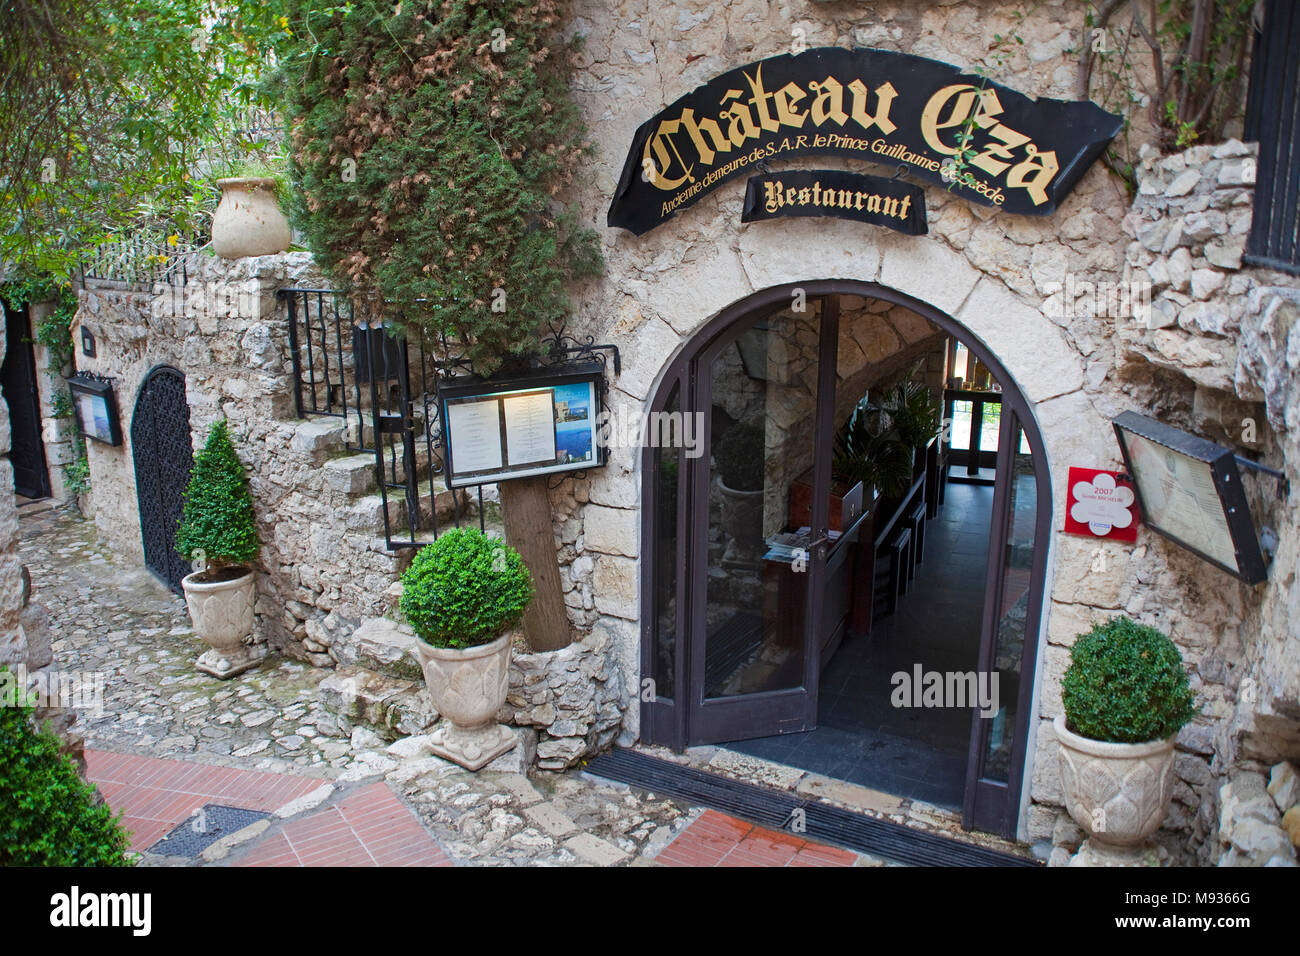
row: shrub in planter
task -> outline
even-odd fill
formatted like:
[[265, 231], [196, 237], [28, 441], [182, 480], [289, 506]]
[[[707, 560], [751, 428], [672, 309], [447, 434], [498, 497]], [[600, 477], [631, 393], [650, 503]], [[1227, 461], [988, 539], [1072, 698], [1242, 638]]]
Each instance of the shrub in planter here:
[[1076, 861], [1113, 863], [1138, 862], [1143, 842], [1162, 824], [1172, 793], [1175, 734], [1196, 714], [1194, 700], [1177, 646], [1161, 631], [1121, 616], [1098, 626], [1076, 639], [1062, 684], [1063, 714], [1056, 718], [1055, 729], [1060, 745], [1060, 767], [1066, 806], [1074, 820], [1089, 834], [1089, 839]]
[[[83, 780], [71, 760], [60, 751], [60, 740], [50, 732], [34, 728], [30, 706], [0, 706], [0, 821], [0, 866], [129, 866], [127, 834], [107, 804], [96, 804], [93, 788]], [[5, 669], [0, 669], [0, 685], [13, 682], [13, 676]]]
[[512, 628], [519, 623], [534, 591], [528, 570], [515, 549], [470, 527], [444, 532], [436, 541], [422, 548], [402, 577], [403, 591], [399, 608], [420, 639], [414, 646], [433, 706], [443, 718], [429, 736], [430, 751], [474, 771], [515, 746], [516, 739], [508, 729], [494, 721], [508, 694]]
[[195, 630], [213, 649], [198, 658], [197, 669], [224, 679], [255, 665], [265, 652], [244, 643], [254, 630], [255, 573], [244, 564], [254, 561], [259, 550], [253, 503], [244, 471], [229, 436], [227, 424], [223, 419], [212, 426], [204, 448], [196, 456], [184, 498], [183, 517], [176, 536], [176, 549], [190, 560], [197, 560], [201, 567], [182, 581]]

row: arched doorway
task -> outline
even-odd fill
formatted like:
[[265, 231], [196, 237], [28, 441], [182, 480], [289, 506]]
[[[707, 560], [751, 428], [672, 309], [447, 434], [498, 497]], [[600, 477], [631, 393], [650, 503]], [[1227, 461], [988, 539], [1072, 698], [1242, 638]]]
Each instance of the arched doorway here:
[[[912, 297], [868, 281], [828, 280], [773, 286], [729, 307], [703, 328], [668, 366], [648, 409], [654, 416], [697, 416], [697, 442], [643, 450], [642, 675], [652, 692], [642, 695], [641, 736], [672, 747], [753, 740], [787, 742], [826, 739], [827, 701], [862, 710], [842, 672], [832, 689], [822, 685], [838, 661], [857, 654], [880, 706], [881, 682], [913, 680], [898, 664], [938, 627], [946, 628], [947, 670], [929, 671], [918, 651], [913, 697], [893, 708], [931, 707], [920, 684], [937, 691], [946, 724], [926, 723], [926, 733], [949, 735], [949, 772], [957, 777], [956, 805], [967, 826], [1014, 836], [1028, 745], [1051, 521], [1050, 481], [1041, 438], [1028, 403], [996, 356], [952, 317]], [[911, 474], [867, 489], [836, 484], [836, 443], [859, 400], [854, 377], [865, 356], [876, 378], [912, 374], [941, 352], [947, 356], [939, 373], [946, 405], [945, 434], [908, 462]], [[959, 614], [938, 625], [921, 615], [882, 641], [878, 619], [898, 612], [922, 554], [931, 594], [912, 602], [929, 611], [936, 596], [961, 591]], [[993, 427], [973, 428], [966, 443], [951, 435], [952, 411], [963, 403], [973, 412], [996, 406]], [[968, 368], [997, 389], [952, 389], [951, 358], [958, 342], [968, 353]], [[941, 523], [947, 476], [971, 484], [967, 513]], [[899, 319], [877, 323], [856, 339], [845, 317], [887, 313]], [[963, 549], [970, 558], [957, 581], [941, 573]], [[957, 659], [969, 660], [969, 670], [952, 670]]]
[[187, 561], [175, 548], [175, 535], [183, 511], [183, 496], [192, 466], [190, 419], [183, 372], [169, 366], [157, 366], [148, 373], [139, 391], [132, 419], [131, 436], [141, 530], [146, 566], [175, 593], [182, 593], [181, 580], [190, 570]]

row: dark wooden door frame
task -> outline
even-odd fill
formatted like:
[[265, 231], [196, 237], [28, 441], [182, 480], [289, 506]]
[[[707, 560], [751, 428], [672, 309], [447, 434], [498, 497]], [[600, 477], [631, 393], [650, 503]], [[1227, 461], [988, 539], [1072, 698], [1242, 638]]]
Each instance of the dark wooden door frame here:
[[[19, 309], [4, 307], [6, 348], [3, 366], [6, 373], [4, 399], [9, 405], [9, 417], [11, 426], [10, 455], [14, 479], [14, 491], [25, 497], [37, 499], [50, 497], [52, 490], [44, 445], [43, 428], [34, 351], [31, 339], [30, 313], [25, 305]], [[16, 336], [10, 336], [11, 327], [22, 332]]]
[[[1046, 588], [1046, 564], [1051, 541], [1052, 493], [1046, 449], [1031, 406], [998, 356], [977, 335], [948, 314], [919, 299], [878, 283], [855, 280], [832, 279], [786, 283], [764, 289], [728, 306], [687, 340], [664, 368], [648, 406], [650, 411], [662, 411], [676, 382], [683, 414], [688, 412], [688, 398], [693, 392], [694, 361], [735, 323], [760, 320], [786, 306], [799, 289], [810, 299], [823, 296], [854, 295], [878, 299], [909, 309], [962, 341], [1004, 387], [1001, 396], [1003, 409], [1013, 412], [1033, 450], [1037, 505], [1034, 554], [1021, 670], [1012, 765], [998, 805], [980, 814], [981, 819], [995, 818], [994, 832], [1014, 837], [1024, 777]], [[693, 597], [682, 554], [688, 543], [688, 516], [698, 524], [697, 490], [678, 486], [677, 623], [673, 697], [642, 693], [640, 721], [642, 739], [682, 750], [688, 738], [688, 710], [683, 662], [689, 634], [686, 625]], [[652, 673], [657, 617], [652, 613], [655, 597], [654, 560], [657, 474], [653, 447], [642, 448], [641, 576], [639, 600], [642, 674]], [[964, 808], [964, 826], [977, 825], [969, 805]], [[990, 530], [990, 556], [998, 527], [996, 522]]]

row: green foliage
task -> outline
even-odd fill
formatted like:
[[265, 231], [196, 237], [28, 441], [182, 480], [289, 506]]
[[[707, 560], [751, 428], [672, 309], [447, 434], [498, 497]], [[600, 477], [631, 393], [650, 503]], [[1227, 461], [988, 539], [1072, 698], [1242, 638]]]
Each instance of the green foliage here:
[[20, 309], [39, 303], [53, 301], [54, 309], [35, 327], [33, 340], [51, 350], [51, 372], [57, 372], [73, 353], [71, 325], [77, 311], [78, 299], [69, 282], [57, 280], [48, 274], [22, 271], [17, 277], [0, 288], [0, 296], [9, 308]]
[[884, 408], [892, 419], [901, 440], [910, 447], [921, 449], [938, 433], [941, 410], [939, 403], [933, 400], [929, 387], [923, 382], [916, 380], [921, 368], [919, 363], [887, 393]]
[[61, 466], [67, 495], [75, 501], [90, 488], [90, 478], [88, 464], [84, 444], [84, 438], [79, 437], [79, 455], [72, 461]]
[[903, 440], [886, 408], [871, 401], [865, 394], [836, 436], [834, 455], [834, 472], [839, 478], [852, 482], [862, 482], [864, 487], [878, 489], [887, 498], [900, 498], [911, 485], [913, 470], [913, 446]]
[[568, 310], [566, 283], [601, 271], [598, 240], [556, 196], [570, 183], [583, 149], [578, 111], [568, 96], [569, 46], [558, 35], [560, 15], [555, 0], [457, 0], [393, 3], [365, 0], [319, 11], [306, 4], [291, 21], [300, 45], [283, 57], [283, 97], [290, 120], [291, 173], [298, 188], [293, 216], [311, 251], [339, 288], [360, 299], [376, 293], [387, 320], [406, 329], [420, 328], [438, 342], [450, 341], [487, 374], [508, 358], [537, 351], [539, 330], [561, 324]]
[[715, 444], [713, 455], [722, 482], [729, 488], [736, 491], [757, 491], [763, 488], [765, 464], [764, 458], [765, 436], [762, 428], [743, 422], [732, 425]]
[[286, 0], [116, 0], [108, 5], [69, 0], [0, 0], [0, 225], [0, 259], [67, 276], [98, 243], [145, 223], [167, 222], [189, 233], [203, 198], [203, 178], [195, 169], [208, 157], [240, 146], [245, 113], [263, 102], [256, 82], [277, 43], [289, 37], [279, 19]]
[[1193, 717], [1197, 710], [1178, 649], [1168, 637], [1153, 627], [1142, 625], [1123, 615], [1100, 625], [1077, 639], [1071, 650], [1071, 662], [1061, 682], [1067, 728], [1083, 737], [1106, 742], [1138, 743], [1169, 738]]
[[[0, 866], [130, 866], [127, 835], [107, 804], [95, 805], [93, 788], [82, 779], [72, 761], [60, 751], [60, 742], [56, 735], [33, 727], [31, 706], [15, 706], [7, 699], [0, 703], [0, 818]], [[5, 688], [4, 697], [16, 689], [14, 676], [5, 668], [0, 668], [0, 688]]]
[[436, 647], [465, 648], [489, 643], [519, 622], [534, 592], [531, 576], [518, 553], [502, 541], [491, 538], [474, 528], [457, 528], [442, 533], [435, 542], [421, 548], [401, 579], [404, 587], [399, 608], [421, 639]]
[[176, 549], [188, 558], [194, 558], [200, 551], [211, 570], [252, 562], [259, 550], [253, 503], [244, 471], [229, 436], [226, 421], [221, 419], [212, 426], [205, 446], [195, 458], [184, 500], [183, 515], [176, 537]]

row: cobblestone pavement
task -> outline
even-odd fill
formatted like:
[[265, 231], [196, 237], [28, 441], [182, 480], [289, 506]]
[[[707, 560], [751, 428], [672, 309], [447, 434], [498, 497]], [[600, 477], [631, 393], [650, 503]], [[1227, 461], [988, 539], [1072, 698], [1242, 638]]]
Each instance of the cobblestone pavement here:
[[[316, 699], [317, 684], [331, 672], [273, 656], [254, 669], [226, 683], [196, 672], [192, 662], [206, 647], [191, 629], [185, 603], [144, 570], [114, 559], [97, 542], [93, 523], [68, 512], [51, 510], [22, 517], [22, 558], [32, 573], [33, 599], [48, 609], [56, 669], [104, 674], [103, 712], [82, 714], [77, 721], [92, 757], [89, 772], [135, 832], [133, 847], [149, 865], [198, 865], [387, 862], [390, 858], [363, 846], [367, 837], [348, 819], [377, 813], [387, 829], [405, 819], [383, 804], [384, 793], [402, 801], [445, 857], [425, 856], [423, 862], [493, 865], [653, 865], [658, 854], [701, 816], [702, 809], [586, 776], [582, 772], [471, 773], [427, 753], [415, 736], [390, 745], [363, 727], [345, 735]], [[819, 865], [878, 865], [881, 861], [838, 850], [823, 857], [787, 845], [786, 837], [742, 823], [719, 828], [716, 814], [692, 831], [693, 851], [668, 856], [666, 864], [728, 858], [726, 865], [811, 861]], [[240, 807], [281, 814], [212, 858], [161, 857], [147, 850], [206, 803], [225, 799]], [[238, 785], [229, 781], [253, 778], [201, 769], [203, 765], [305, 778], [313, 785], [288, 782]], [[266, 787], [294, 796], [285, 807], [267, 805]], [[154, 758], [147, 769], [114, 755]], [[333, 855], [319, 853], [321, 841], [338, 843]], [[726, 842], [731, 832], [741, 849], [732, 854]]]

